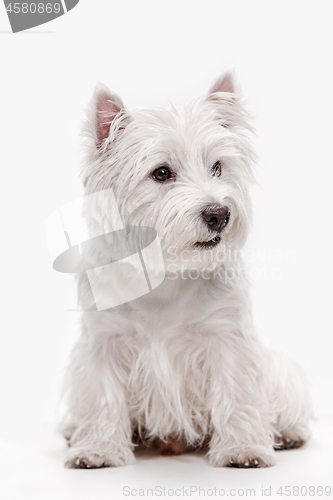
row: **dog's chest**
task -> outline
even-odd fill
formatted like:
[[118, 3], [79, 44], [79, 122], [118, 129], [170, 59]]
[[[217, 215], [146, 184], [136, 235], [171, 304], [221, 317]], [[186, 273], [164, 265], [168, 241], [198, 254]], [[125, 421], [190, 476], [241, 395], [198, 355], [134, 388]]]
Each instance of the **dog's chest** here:
[[142, 342], [137, 352], [137, 356], [131, 368], [127, 394], [127, 402], [130, 414], [131, 420], [143, 427], [153, 434], [159, 433], [167, 435], [176, 432], [183, 427], [193, 430], [205, 427], [208, 421], [208, 401], [210, 392], [209, 388], [210, 382], [209, 355], [202, 341], [197, 335], [192, 336], [189, 330], [184, 330], [178, 333], [169, 331], [168, 336], [161, 339], [154, 339], [149, 342]]
[[[200, 300], [198, 290], [190, 283], [186, 286], [180, 287], [172, 295], [171, 290], [160, 290], [159, 297], [153, 297], [151, 302], [141, 300], [140, 314], [133, 315], [135, 333], [130, 342], [133, 356], [129, 374], [127, 398], [131, 419], [154, 434], [159, 428], [159, 433], [169, 434], [185, 428], [195, 438], [198, 431], [206, 433], [209, 417], [208, 411], [209, 407], [212, 353], [215, 349], [214, 344], [216, 340], [207, 330], [206, 323], [202, 324], [198, 319], [206, 307]], [[198, 316], [189, 313], [188, 305], [195, 303]]]

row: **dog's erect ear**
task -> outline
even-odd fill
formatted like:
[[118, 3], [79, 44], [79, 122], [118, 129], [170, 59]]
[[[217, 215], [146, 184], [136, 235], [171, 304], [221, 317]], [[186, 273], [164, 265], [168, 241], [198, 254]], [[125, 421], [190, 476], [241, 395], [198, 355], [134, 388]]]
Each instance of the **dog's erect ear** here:
[[111, 125], [115, 132], [124, 129], [129, 120], [129, 118], [124, 105], [120, 97], [116, 94], [112, 93], [105, 85], [99, 84], [95, 90], [93, 101], [94, 101], [94, 113], [95, 129], [97, 146], [100, 147], [101, 145], [113, 140], [110, 133]]
[[216, 118], [222, 127], [226, 128], [233, 127], [237, 125], [242, 125], [249, 129], [248, 116], [243, 108], [240, 90], [236, 84], [234, 74], [231, 70], [223, 74], [218, 78], [209, 91], [206, 97], [206, 101], [209, 105], [214, 107]]
[[232, 73], [231, 72], [227, 72], [220, 76], [211, 88], [209, 92], [209, 96], [213, 97], [213, 94], [220, 93], [226, 93], [233, 94], [235, 91], [234, 78]]

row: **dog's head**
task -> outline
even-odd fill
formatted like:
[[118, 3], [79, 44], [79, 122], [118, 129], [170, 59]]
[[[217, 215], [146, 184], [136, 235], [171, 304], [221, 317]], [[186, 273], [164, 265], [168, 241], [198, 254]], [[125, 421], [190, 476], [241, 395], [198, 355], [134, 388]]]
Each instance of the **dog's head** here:
[[166, 259], [180, 266], [201, 268], [214, 265], [222, 260], [227, 251], [240, 248], [245, 241], [251, 213], [248, 188], [252, 180], [253, 153], [248, 138], [250, 128], [248, 117], [232, 75], [228, 72], [218, 79], [206, 96], [182, 108], [173, 107], [168, 111], [161, 109], [128, 111], [120, 98], [100, 84], [97, 88], [88, 112], [88, 118], [85, 128], [88, 139], [88, 153], [83, 172], [83, 178], [88, 194], [112, 187], [122, 219], [126, 226], [150, 226], [157, 230]]

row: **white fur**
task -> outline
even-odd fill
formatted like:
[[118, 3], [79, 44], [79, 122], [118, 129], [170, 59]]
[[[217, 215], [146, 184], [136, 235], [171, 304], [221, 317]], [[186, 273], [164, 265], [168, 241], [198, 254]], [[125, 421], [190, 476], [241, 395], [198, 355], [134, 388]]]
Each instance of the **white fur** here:
[[[90, 106], [85, 126], [86, 160], [81, 173], [88, 194], [112, 187], [124, 225], [155, 227], [161, 241], [167, 273], [164, 282], [150, 293], [126, 304], [109, 310], [96, 312], [86, 276], [79, 278], [79, 299], [83, 310], [82, 335], [73, 352], [66, 379], [68, 413], [64, 424], [65, 434], [70, 440], [67, 467], [91, 467], [127, 465], [134, 462], [132, 434], [136, 427], [148, 439], [180, 440], [194, 446], [210, 441], [208, 454], [211, 465], [269, 466], [274, 463], [273, 441], [295, 441], [300, 444], [309, 438], [308, 425], [312, 410], [303, 373], [297, 365], [269, 351], [263, 344], [253, 328], [249, 288], [243, 269], [241, 249], [246, 239], [251, 219], [251, 207], [248, 190], [253, 178], [254, 155], [250, 143], [251, 126], [239, 92], [230, 73], [220, 77], [208, 94], [196, 102], [182, 108], [127, 111], [120, 98], [102, 86], [98, 87]], [[205, 206], [228, 205], [231, 217], [218, 246], [211, 250], [196, 250], [194, 243], [214, 236], [202, 220], [201, 213]], [[102, 191], [96, 205], [84, 212], [90, 228], [109, 222], [113, 212], [105, 209], [107, 202]], [[150, 175], [160, 164], [168, 164], [175, 174], [174, 180], [158, 183]], [[221, 177], [212, 176], [211, 167], [218, 160], [222, 163]], [[111, 252], [106, 242], [99, 252]], [[98, 257], [92, 253], [91, 262]]]

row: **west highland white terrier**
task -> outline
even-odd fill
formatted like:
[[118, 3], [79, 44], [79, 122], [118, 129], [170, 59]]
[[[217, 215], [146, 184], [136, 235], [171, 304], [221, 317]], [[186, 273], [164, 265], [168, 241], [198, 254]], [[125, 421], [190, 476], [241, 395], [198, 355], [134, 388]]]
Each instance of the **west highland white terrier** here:
[[[97, 192], [98, 203], [83, 212], [92, 236], [95, 225], [112, 227], [114, 215], [108, 204], [107, 193], [112, 189], [124, 227], [148, 227], [156, 229], [163, 254], [165, 278], [159, 286], [131, 301], [109, 309], [98, 311], [86, 272], [79, 277], [79, 299], [82, 312], [82, 334], [73, 351], [65, 382], [68, 410], [63, 426], [64, 434], [70, 443], [66, 467], [93, 468], [128, 465], [135, 462], [133, 451], [138, 442], [158, 446], [163, 454], [175, 454], [200, 447], [207, 449], [210, 465], [246, 468], [274, 465], [274, 449], [299, 447], [308, 440], [312, 408], [304, 375], [296, 363], [273, 352], [262, 343], [253, 326], [249, 286], [245, 274], [241, 250], [246, 240], [251, 218], [250, 186], [253, 181], [254, 156], [251, 146], [251, 123], [233, 74], [225, 72], [203, 98], [182, 108], [127, 110], [119, 96], [99, 84], [90, 105], [85, 125], [86, 155], [82, 175], [86, 195]], [[117, 253], [117, 246], [104, 239], [85, 257], [93, 268], [102, 254], [111, 256]], [[102, 275], [106, 283], [112, 276]], [[128, 281], [125, 271], [122, 281]]]

